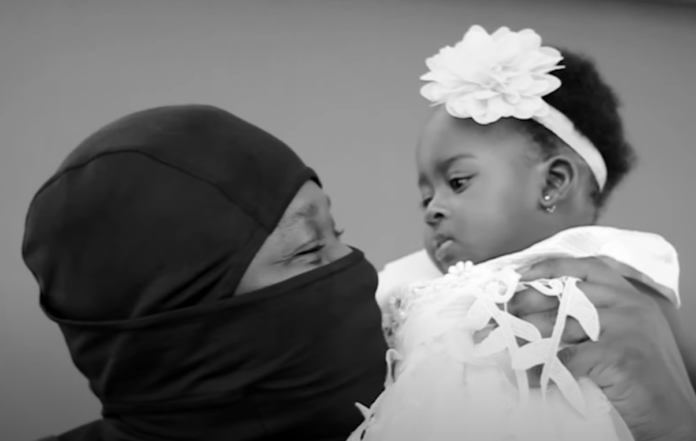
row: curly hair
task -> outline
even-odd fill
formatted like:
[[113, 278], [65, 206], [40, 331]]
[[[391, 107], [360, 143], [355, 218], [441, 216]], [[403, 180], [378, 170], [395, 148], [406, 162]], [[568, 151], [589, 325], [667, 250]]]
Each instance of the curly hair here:
[[[559, 47], [563, 59], [560, 64], [565, 67], [551, 73], [562, 81], [562, 87], [543, 98], [547, 103], [565, 115], [574, 124], [576, 129], [593, 143], [605, 161], [607, 169], [607, 181], [601, 193], [596, 186], [591, 192], [592, 201], [597, 208], [602, 208], [612, 192], [625, 176], [631, 171], [637, 159], [633, 149], [626, 139], [619, 110], [621, 103], [616, 93], [603, 79], [599, 73], [593, 60], [587, 57]], [[564, 144], [557, 136], [540, 124], [532, 120], [524, 120], [522, 125], [535, 142], [541, 148], [542, 156], [546, 158], [556, 155]]]

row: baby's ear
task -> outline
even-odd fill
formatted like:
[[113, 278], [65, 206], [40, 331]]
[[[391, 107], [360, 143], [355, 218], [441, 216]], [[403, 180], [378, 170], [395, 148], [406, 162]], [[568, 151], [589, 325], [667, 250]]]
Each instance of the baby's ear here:
[[542, 165], [544, 168], [545, 180], [542, 192], [540, 196], [540, 204], [545, 208], [551, 207], [559, 204], [570, 196], [572, 188], [577, 185], [580, 171], [578, 166], [575, 161], [565, 155], [557, 155], [546, 160]]

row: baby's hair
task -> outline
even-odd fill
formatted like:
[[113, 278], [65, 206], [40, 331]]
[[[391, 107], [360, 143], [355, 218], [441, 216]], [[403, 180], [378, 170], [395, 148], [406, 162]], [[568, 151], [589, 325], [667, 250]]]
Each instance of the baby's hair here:
[[[559, 64], [565, 67], [551, 73], [560, 79], [562, 83], [561, 87], [543, 98], [547, 103], [565, 115], [575, 126], [578, 131], [590, 140], [599, 151], [606, 164], [607, 170], [607, 180], [603, 190], [599, 192], [596, 186], [592, 189], [591, 197], [594, 204], [598, 209], [602, 208], [613, 190], [631, 170], [637, 159], [633, 149], [625, 137], [622, 120], [619, 114], [620, 100], [612, 88], [604, 82], [593, 61], [589, 58], [565, 49], [559, 49], [564, 59]], [[522, 125], [540, 147], [545, 159], [557, 154], [562, 143], [559, 138], [543, 126], [532, 120], [525, 120]]]

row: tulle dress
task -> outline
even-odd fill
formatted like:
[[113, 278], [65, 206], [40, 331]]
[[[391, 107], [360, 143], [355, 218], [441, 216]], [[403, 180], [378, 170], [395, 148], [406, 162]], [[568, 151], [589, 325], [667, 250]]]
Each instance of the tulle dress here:
[[[435, 276], [422, 254], [388, 265], [383, 273], [379, 300], [384, 311], [385, 329], [390, 348], [385, 356], [388, 369], [384, 392], [372, 403], [357, 404], [366, 419], [348, 441], [448, 441], [461, 440], [484, 441], [634, 441], [628, 428], [599, 388], [587, 378], [574, 378], [555, 355], [562, 348], [560, 337], [568, 316], [577, 319], [590, 339], [597, 339], [600, 331], [597, 311], [577, 285], [578, 280], [569, 277], [520, 283], [517, 270], [549, 257], [563, 256], [576, 257], [599, 256], [626, 277], [646, 284], [669, 298], [679, 307], [678, 281], [679, 268], [676, 250], [659, 235], [594, 226], [566, 230], [523, 251], [476, 265], [460, 263], [450, 268], [449, 274]], [[520, 290], [530, 286], [546, 295], [557, 297], [560, 303], [553, 336], [543, 339], [536, 327], [507, 313], [505, 304]], [[530, 388], [525, 370], [542, 365], [541, 388]], [[421, 261], [422, 271], [414, 270], [413, 261]], [[420, 273], [426, 280], [416, 281]]]

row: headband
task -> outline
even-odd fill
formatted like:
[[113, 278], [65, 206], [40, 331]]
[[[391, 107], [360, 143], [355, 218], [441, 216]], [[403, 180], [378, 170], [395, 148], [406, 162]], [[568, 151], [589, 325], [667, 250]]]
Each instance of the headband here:
[[480, 26], [474, 24], [454, 47], [446, 46], [437, 54], [427, 59], [426, 64], [430, 71], [420, 78], [429, 82], [421, 88], [421, 95], [435, 105], [444, 104], [448, 113], [455, 118], [472, 118], [479, 124], [486, 125], [506, 117], [535, 120], [553, 133], [580, 155], [590, 168], [601, 191], [606, 183], [607, 172], [606, 165], [600, 153], [590, 140], [579, 132], [565, 115], [544, 101], [543, 97], [558, 89], [561, 85], [561, 79], [549, 73], [564, 67], [557, 64], [564, 58], [555, 48], [541, 46], [541, 37], [530, 28], [514, 33], [504, 26], [490, 35]]

